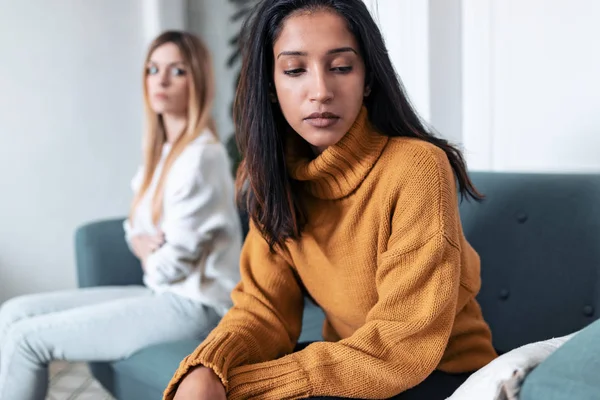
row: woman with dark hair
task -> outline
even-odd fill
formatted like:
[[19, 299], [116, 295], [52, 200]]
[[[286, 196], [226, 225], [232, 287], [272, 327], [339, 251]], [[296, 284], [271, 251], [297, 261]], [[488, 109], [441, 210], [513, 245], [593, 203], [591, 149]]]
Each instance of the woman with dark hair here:
[[[480, 262], [477, 254], [464, 237], [458, 211], [458, 194], [477, 200], [482, 197], [471, 183], [460, 151], [428, 131], [410, 105], [390, 61], [381, 33], [361, 0], [264, 0], [258, 5], [244, 27], [244, 57], [236, 104], [237, 136], [243, 159], [238, 178], [238, 193], [251, 218], [251, 226], [241, 257], [241, 282], [232, 293], [234, 306], [208, 337], [181, 365], [164, 395], [168, 399], [286, 399], [327, 397], [375, 399], [435, 399], [447, 397], [473, 372], [496, 358], [490, 332], [475, 298], [480, 288]], [[325, 312], [324, 341], [297, 348], [305, 296], [311, 298]]]

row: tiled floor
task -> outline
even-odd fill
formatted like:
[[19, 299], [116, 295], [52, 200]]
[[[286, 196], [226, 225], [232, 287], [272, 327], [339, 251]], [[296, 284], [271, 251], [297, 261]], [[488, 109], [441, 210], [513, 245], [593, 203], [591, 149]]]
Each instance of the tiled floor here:
[[46, 400], [113, 400], [113, 398], [101, 387], [99, 383], [92, 378], [86, 364], [71, 364], [64, 362], [55, 362], [50, 365], [50, 389]]

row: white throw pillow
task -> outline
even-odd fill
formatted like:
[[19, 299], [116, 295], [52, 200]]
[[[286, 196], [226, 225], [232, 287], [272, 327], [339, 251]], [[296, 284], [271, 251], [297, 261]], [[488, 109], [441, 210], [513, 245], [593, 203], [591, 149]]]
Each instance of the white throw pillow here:
[[543, 361], [576, 333], [569, 335], [524, 345], [500, 356], [470, 376], [447, 400], [509, 400], [518, 399], [518, 393], [522, 383], [528, 373]]

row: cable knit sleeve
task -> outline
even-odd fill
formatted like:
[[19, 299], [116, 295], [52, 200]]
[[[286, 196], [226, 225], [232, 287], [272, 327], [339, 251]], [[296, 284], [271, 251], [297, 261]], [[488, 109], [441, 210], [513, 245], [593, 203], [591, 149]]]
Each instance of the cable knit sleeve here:
[[[149, 256], [146, 263], [146, 277], [157, 285], [172, 283], [183, 279], [191, 273], [200, 258], [211, 250], [220, 235], [233, 237], [235, 232], [239, 231], [239, 218], [233, 203], [233, 182], [229, 174], [230, 169], [225, 149], [218, 143], [191, 144], [177, 159], [169, 172], [166, 183], [163, 204], [163, 215], [159, 226], [165, 235], [165, 244]], [[231, 262], [231, 268], [237, 269], [237, 262]]]
[[267, 243], [252, 223], [242, 251], [241, 262], [241, 281], [231, 294], [235, 306], [224, 316], [221, 322], [197, 349], [183, 361], [165, 392], [165, 399], [172, 399], [183, 376], [193, 367], [202, 365], [212, 368], [227, 387], [233, 369], [242, 365], [254, 364], [277, 358], [292, 352], [300, 334], [303, 309], [303, 296], [294, 271], [289, 263], [277, 253], [270, 253]]
[[[235, 329], [219, 330], [208, 345], [223, 341], [220, 349], [229, 351], [218, 353], [205, 349], [195, 356], [201, 362], [208, 361], [219, 366], [219, 371], [227, 377], [228, 399], [255, 399], [272, 400], [304, 398], [314, 396], [329, 396], [374, 399], [389, 398], [420, 383], [438, 366], [446, 348], [453, 325], [459, 296], [461, 261], [461, 251], [457, 237], [459, 229], [458, 205], [454, 177], [446, 158], [424, 157], [407, 185], [401, 190], [391, 217], [391, 233], [387, 250], [380, 255], [376, 275], [378, 301], [367, 315], [365, 323], [348, 338], [335, 342], [316, 342], [301, 351], [276, 359], [260, 362], [260, 358], [248, 356], [248, 351], [236, 350], [245, 346], [246, 340], [253, 346], [259, 341], [265, 349], [276, 347], [285, 331], [272, 325], [270, 330], [256, 330], [255, 325], [266, 320], [256, 314], [247, 325], [236, 324]], [[256, 285], [257, 279], [244, 282], [244, 289], [263, 294], [271, 293]], [[236, 329], [245, 332], [256, 332], [254, 336], [246, 334], [234, 341]], [[279, 299], [271, 299], [271, 304], [277, 304]], [[233, 361], [227, 368], [221, 366]], [[253, 309], [248, 302], [247, 310]]]

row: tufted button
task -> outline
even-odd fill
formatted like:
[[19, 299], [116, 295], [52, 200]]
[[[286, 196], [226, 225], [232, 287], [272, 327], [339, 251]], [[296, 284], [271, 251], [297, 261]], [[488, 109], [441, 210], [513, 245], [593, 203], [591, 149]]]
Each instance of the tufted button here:
[[527, 221], [528, 217], [528, 215], [527, 214], [523, 212], [519, 212], [516, 216], [517, 221], [519, 224], [523, 224]]
[[594, 309], [593, 306], [589, 305], [587, 305], [583, 307], [583, 314], [588, 317], [592, 317], [594, 313]]
[[509, 292], [508, 289], [501, 289], [499, 293], [499, 298], [502, 300], [507, 300], [509, 296]]

